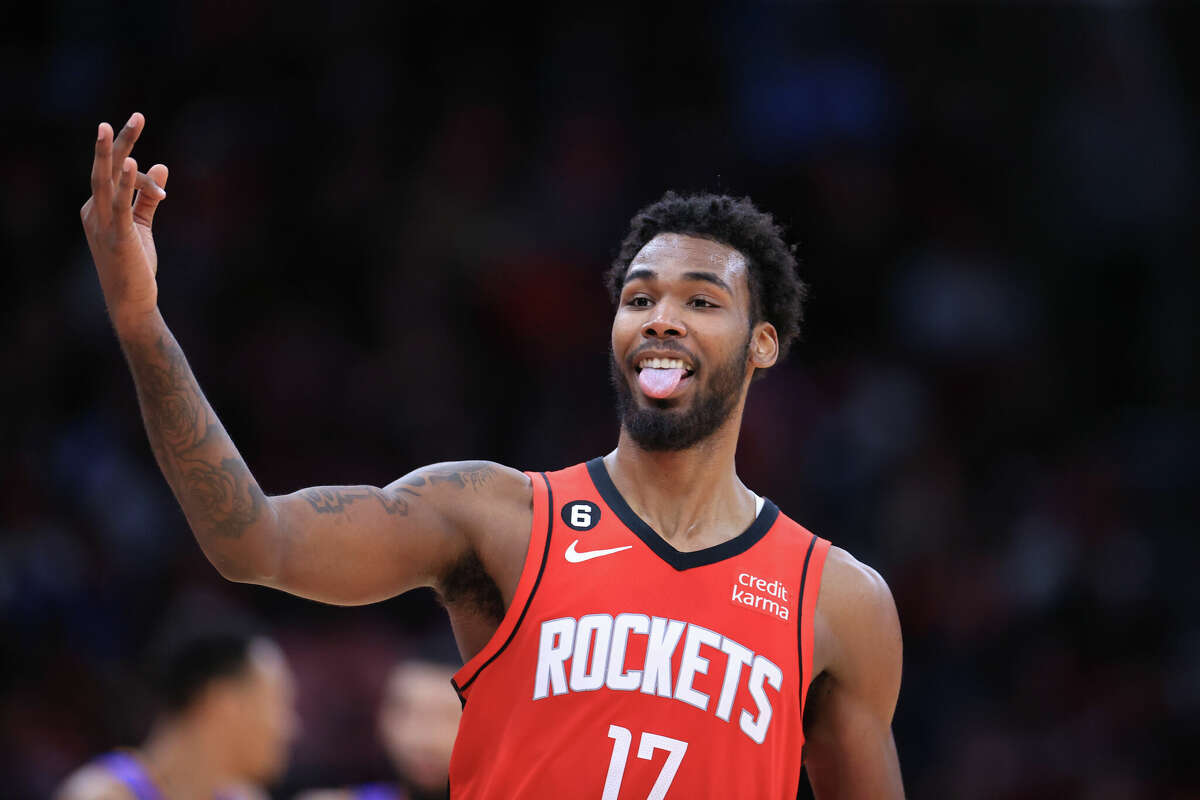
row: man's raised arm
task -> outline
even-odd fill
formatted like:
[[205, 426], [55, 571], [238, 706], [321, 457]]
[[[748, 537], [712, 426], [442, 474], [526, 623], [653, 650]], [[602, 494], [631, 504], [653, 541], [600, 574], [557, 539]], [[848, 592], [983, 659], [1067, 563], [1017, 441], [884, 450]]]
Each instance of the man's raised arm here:
[[165, 195], [167, 168], [159, 163], [142, 175], [129, 155], [145, 123], [136, 112], [115, 139], [107, 122], [99, 125], [91, 178], [92, 194], [80, 211], [111, 319], [132, 372], [145, 427], [155, 456], [208, 559], [228, 579], [264, 584], [325, 602], [350, 604], [376, 601], [420, 585], [433, 585], [476, 546], [471, 535], [499, 522], [515, 527], [528, 517], [530, 490], [528, 478], [514, 470], [482, 462], [436, 465], [419, 470], [382, 489], [368, 486], [321, 487], [272, 498], [264, 494], [203, 394], [181, 350], [157, 309], [156, 256], [151, 230], [154, 212]]

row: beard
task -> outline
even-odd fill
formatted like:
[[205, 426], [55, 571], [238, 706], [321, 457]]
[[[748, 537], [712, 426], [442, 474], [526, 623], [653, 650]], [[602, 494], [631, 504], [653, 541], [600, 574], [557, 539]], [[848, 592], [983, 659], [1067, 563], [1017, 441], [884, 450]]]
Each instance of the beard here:
[[[651, 407], [642, 407], [635, 398], [625, 373], [618, 364], [614, 353], [610, 349], [610, 374], [616, 393], [617, 414], [622, 427], [640, 447], [648, 451], [681, 451], [691, 447], [713, 434], [730, 416], [739, 401], [751, 341], [748, 335], [744, 346], [724, 363], [714, 367], [705, 384], [699, 386], [688, 408], [672, 409], [667, 400], [650, 399]], [[698, 380], [699, 372], [690, 379]]]

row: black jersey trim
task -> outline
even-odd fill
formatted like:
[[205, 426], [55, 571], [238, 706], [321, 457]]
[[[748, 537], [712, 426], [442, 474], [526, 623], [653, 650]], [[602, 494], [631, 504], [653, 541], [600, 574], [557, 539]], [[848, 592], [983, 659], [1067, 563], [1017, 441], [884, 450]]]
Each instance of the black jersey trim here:
[[551, 537], [554, 521], [554, 505], [552, 488], [545, 473], [541, 472], [541, 476], [546, 485], [548, 506], [547, 513], [549, 521], [545, 538], [544, 550], [538, 572], [521, 613], [504, 643], [479, 668], [461, 687], [452, 678], [451, 683], [459, 697], [461, 704], [465, 707], [466, 698], [464, 693], [483, 671], [505, 651], [516, 635], [531, 605], [545, 570], [550, 550]]
[[[804, 672], [803, 653], [804, 595], [810, 560], [817, 541], [816, 535], [811, 535], [812, 537], [805, 556], [799, 591], [798, 612], [798, 649], [799, 665], [802, 681]], [[801, 692], [801, 711], [803, 712], [806, 699]]]
[[[798, 663], [802, 682], [804, 674], [803, 652], [804, 594], [810, 559], [817, 541], [817, 536], [813, 534], [804, 560], [799, 591], [798, 608], [797, 640], [798, 646]], [[801, 770], [797, 788], [797, 800], [799, 800], [805, 778], [803, 749], [802, 747], [801, 764]], [[802, 685], [802, 690], [799, 694], [802, 727], [807, 705], [806, 691]], [[813, 683], [810, 675], [809, 689]]]
[[630, 508], [613, 483], [601, 458], [597, 457], [587, 462], [587, 469], [593, 483], [604, 501], [623, 523], [657, 555], [676, 570], [681, 571], [718, 562], [744, 553], [764, 537], [774, 524], [780, 512], [778, 508], [770, 499], [764, 498], [763, 508], [748, 528], [736, 537], [720, 544], [696, 551], [682, 552], [675, 549], [657, 533]]

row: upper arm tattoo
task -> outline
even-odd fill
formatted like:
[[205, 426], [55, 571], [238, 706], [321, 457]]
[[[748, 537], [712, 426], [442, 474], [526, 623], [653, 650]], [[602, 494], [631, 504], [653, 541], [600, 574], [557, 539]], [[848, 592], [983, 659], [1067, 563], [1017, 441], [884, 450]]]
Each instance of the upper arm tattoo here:
[[477, 468], [458, 470], [431, 470], [404, 479], [391, 491], [366, 486], [354, 487], [322, 487], [307, 489], [299, 493], [317, 514], [345, 514], [350, 505], [360, 500], [374, 499], [390, 515], [408, 516], [411, 508], [410, 498], [420, 498], [425, 490], [440, 484], [447, 484], [458, 489], [470, 488], [477, 491], [491, 482], [496, 474], [496, 469], [488, 464]]
[[388, 514], [406, 516], [409, 511], [409, 502], [403, 498], [390, 497], [381, 490], [371, 487], [361, 487], [357, 488], [314, 488], [305, 490], [299, 493], [312, 507], [315, 512], [321, 514], [332, 514], [345, 513], [348, 506], [358, 500], [374, 498]]
[[415, 475], [402, 481], [401, 490], [415, 496], [421, 496], [417, 488], [427, 486], [432, 487], [442, 483], [449, 484], [460, 489], [470, 488], [477, 491], [490, 483], [495, 477], [496, 469], [488, 464], [473, 469], [455, 470], [430, 471], [425, 475]]

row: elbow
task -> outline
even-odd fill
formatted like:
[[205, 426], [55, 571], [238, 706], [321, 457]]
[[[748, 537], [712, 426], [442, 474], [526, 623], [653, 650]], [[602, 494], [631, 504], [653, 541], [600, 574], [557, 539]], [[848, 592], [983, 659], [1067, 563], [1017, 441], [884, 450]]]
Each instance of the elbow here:
[[209, 560], [223, 578], [231, 582], [247, 584], [268, 584], [271, 577], [265, 570], [260, 569], [246, 559], [232, 557], [220, 554], [209, 554]]
[[277, 540], [273, 535], [265, 535], [235, 552], [209, 553], [209, 560], [223, 578], [232, 582], [276, 587], [282, 571], [282, 559], [275, 544]]
[[254, 526], [249, 526], [238, 532], [238, 536], [204, 537], [197, 532], [197, 538], [204, 546], [205, 555], [221, 576], [230, 582], [263, 585], [272, 585], [280, 571], [282, 559], [279, 550], [279, 517], [268, 499], [266, 506], [267, 516]]

